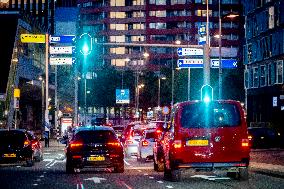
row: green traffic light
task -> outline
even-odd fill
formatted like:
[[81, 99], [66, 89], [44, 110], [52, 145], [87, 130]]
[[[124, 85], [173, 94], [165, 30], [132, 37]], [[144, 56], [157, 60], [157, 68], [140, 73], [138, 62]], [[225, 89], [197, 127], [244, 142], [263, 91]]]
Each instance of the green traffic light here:
[[85, 56], [89, 55], [90, 53], [91, 55], [92, 49], [92, 39], [91, 35], [87, 34], [89, 33], [85, 33], [80, 36], [78, 45], [80, 50], [80, 53]]
[[83, 49], [82, 47], [83, 54], [88, 54], [89, 50], [89, 48], [87, 44], [84, 44]]
[[203, 102], [208, 103], [213, 100], [213, 88], [209, 85], [203, 85], [201, 89], [201, 99]]

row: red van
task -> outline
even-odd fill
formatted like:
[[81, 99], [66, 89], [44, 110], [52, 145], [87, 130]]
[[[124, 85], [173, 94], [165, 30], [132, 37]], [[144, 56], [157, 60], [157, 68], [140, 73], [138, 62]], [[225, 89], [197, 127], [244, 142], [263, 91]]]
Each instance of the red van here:
[[164, 158], [164, 179], [172, 181], [179, 181], [181, 177], [181, 173], [180, 169], [185, 168], [193, 168], [197, 170], [203, 170], [226, 169], [228, 176], [241, 180], [248, 180], [248, 169], [250, 157], [249, 156], [250, 150], [247, 127], [245, 116], [242, 106], [238, 101], [228, 100], [221, 100], [219, 101], [204, 102], [202, 101], [189, 101], [176, 104], [171, 114], [171, 121], [167, 130], [164, 136], [163, 150]]

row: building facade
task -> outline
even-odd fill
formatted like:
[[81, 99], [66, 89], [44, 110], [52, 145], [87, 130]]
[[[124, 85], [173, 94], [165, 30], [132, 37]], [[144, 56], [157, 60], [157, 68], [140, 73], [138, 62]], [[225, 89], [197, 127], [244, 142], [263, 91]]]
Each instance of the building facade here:
[[283, 70], [284, 48], [284, 1], [280, 0], [259, 0], [257, 1], [243, 0], [244, 7], [245, 27], [244, 63], [245, 65], [245, 81], [247, 105], [247, 113], [248, 121], [251, 122], [251, 126], [256, 125], [271, 125], [277, 127], [283, 126], [284, 120], [284, 99]]

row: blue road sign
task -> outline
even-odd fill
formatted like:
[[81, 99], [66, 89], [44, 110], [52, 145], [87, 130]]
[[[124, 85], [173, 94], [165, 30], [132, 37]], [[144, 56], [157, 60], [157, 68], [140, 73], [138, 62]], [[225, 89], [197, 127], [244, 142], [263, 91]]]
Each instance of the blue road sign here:
[[178, 67], [181, 68], [203, 68], [203, 59], [178, 59], [177, 64]]
[[206, 36], [201, 36], [203, 37], [199, 37], [198, 45], [202, 45], [206, 44]]
[[50, 43], [71, 43], [75, 42], [76, 36], [74, 35], [65, 35], [61, 36], [51, 36], [50, 39]]
[[203, 56], [203, 49], [193, 48], [178, 48], [177, 50], [178, 56]]
[[[227, 69], [237, 68], [237, 60], [235, 59], [222, 59], [222, 68], [229, 68]], [[219, 59], [211, 59], [211, 67], [214, 68], [219, 68]]]
[[200, 25], [198, 28], [198, 34], [201, 35], [205, 35], [206, 33], [206, 25]]
[[130, 103], [129, 93], [129, 89], [116, 89], [116, 103], [121, 104], [126, 104]]

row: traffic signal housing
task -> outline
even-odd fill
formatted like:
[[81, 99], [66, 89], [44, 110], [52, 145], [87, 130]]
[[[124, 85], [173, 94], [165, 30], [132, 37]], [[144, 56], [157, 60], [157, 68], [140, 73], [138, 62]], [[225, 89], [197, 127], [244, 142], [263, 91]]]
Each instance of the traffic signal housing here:
[[208, 103], [213, 100], [213, 88], [209, 85], [203, 85], [201, 89], [201, 99], [203, 102]]
[[86, 56], [90, 54], [91, 54], [92, 50], [92, 38], [90, 34], [86, 33], [82, 34], [79, 38], [77, 47], [78, 47], [81, 54], [85, 56]]

